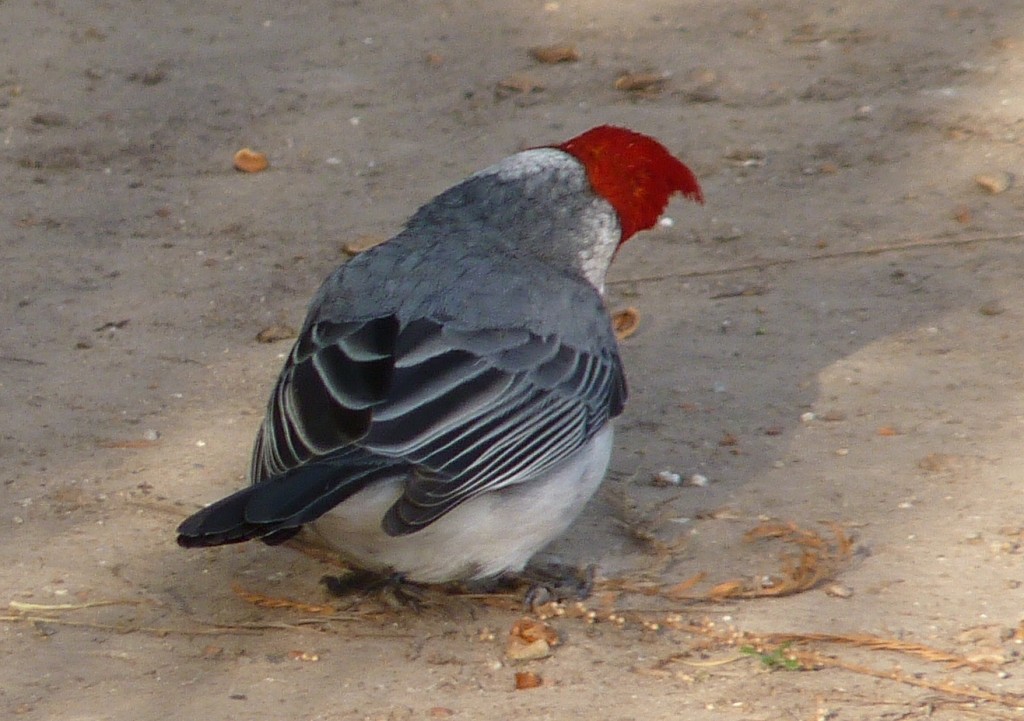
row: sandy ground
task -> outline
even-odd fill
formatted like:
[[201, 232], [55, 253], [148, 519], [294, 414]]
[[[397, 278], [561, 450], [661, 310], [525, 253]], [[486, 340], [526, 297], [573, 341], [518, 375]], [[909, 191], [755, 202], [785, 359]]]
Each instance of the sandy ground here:
[[[797, 719], [1020, 718], [1024, 685], [1022, 466], [1024, 302], [1021, 186], [982, 188], [1024, 171], [1024, 5], [1013, 0], [810, 2], [560, 1], [65, 2], [0, 1], [0, 451], [0, 586], [4, 601], [72, 609], [11, 608], [0, 625], [0, 716], [30, 719]], [[832, 539], [831, 521], [855, 544], [821, 586], [788, 597], [687, 602], [605, 593], [593, 601], [598, 623], [553, 619], [562, 640], [549, 658], [517, 665], [505, 658], [505, 634], [520, 612], [474, 599], [448, 598], [418, 613], [384, 610], [373, 600], [327, 600], [317, 579], [331, 567], [288, 549], [247, 546], [188, 553], [174, 546], [173, 529], [184, 515], [241, 484], [251, 440], [287, 343], [257, 344], [255, 334], [272, 323], [299, 324], [312, 291], [355, 237], [391, 234], [419, 204], [469, 173], [527, 145], [559, 141], [605, 121], [655, 134], [698, 171], [708, 202], [704, 208], [675, 202], [666, 225], [632, 241], [613, 269], [610, 305], [640, 309], [640, 330], [622, 345], [633, 389], [606, 486], [554, 552], [566, 560], [598, 563], [607, 578], [652, 578], [666, 587], [705, 572], [693, 595], [739, 578], [765, 592], [780, 585], [793, 543], [744, 541], [743, 534], [774, 518]], [[775, 655], [777, 671], [722, 640], [732, 630], [778, 641], [771, 633], [880, 636], [891, 650], [802, 641]], [[336, 607], [334, 616], [256, 606], [232, 589]], [[272, 169], [252, 176], [232, 171], [231, 155], [245, 145], [268, 153]], [[530, 46], [575, 43], [580, 61], [546, 66], [529, 57]], [[665, 74], [662, 88], [634, 94], [613, 87], [624, 71]], [[707, 477], [708, 485], [656, 486], [658, 471]], [[787, 673], [782, 655], [799, 652], [819, 670]], [[516, 671], [539, 674], [539, 689], [513, 691]], [[935, 649], [975, 664], [943, 663]], [[529, 92], [495, 89], [507, 79]], [[895, 641], [932, 648], [911, 654]]]

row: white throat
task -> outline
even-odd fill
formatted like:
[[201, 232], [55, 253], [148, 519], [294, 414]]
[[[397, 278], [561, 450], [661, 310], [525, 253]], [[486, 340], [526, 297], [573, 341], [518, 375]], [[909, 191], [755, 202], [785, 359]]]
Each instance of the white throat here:
[[583, 249], [578, 252], [579, 266], [587, 279], [603, 296], [606, 274], [619, 243], [620, 232], [616, 224], [603, 224], [596, 229], [597, 242]]

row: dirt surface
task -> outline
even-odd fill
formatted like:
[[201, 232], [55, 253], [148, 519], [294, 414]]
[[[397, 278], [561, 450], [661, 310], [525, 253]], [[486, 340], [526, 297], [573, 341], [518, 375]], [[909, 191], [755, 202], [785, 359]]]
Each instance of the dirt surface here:
[[[0, 2], [0, 309], [1, 600], [15, 602], [0, 625], [0, 716], [30, 719], [797, 719], [1020, 718], [1024, 704], [1022, 522], [1024, 294], [1020, 172], [1024, 171], [1024, 6], [1014, 0], [810, 2], [559, 1], [58, 2]], [[703, 602], [617, 593], [607, 580], [591, 604], [596, 620], [554, 618], [561, 640], [547, 659], [514, 663], [505, 657], [505, 635], [520, 614], [513, 599], [444, 598], [418, 613], [385, 609], [375, 598], [327, 599], [317, 580], [333, 568], [288, 548], [242, 546], [189, 553], [174, 546], [174, 527], [187, 513], [241, 485], [252, 438], [288, 342], [257, 343], [256, 333], [274, 323], [300, 324], [308, 298], [351, 240], [392, 234], [420, 203], [475, 170], [529, 145], [559, 141], [608, 121], [656, 135], [699, 173], [708, 205], [672, 204], [667, 223], [629, 243], [613, 269], [609, 305], [639, 309], [640, 329], [622, 344], [632, 390], [606, 486], [554, 552], [567, 562], [597, 562], [604, 578], [671, 585], [707, 574], [681, 590]], [[268, 154], [271, 169], [251, 176], [232, 170], [232, 154], [246, 145]], [[777, 519], [817, 534], [748, 542], [743, 534]], [[779, 598], [730, 599], [730, 588], [770, 595], [802, 571], [810, 590]], [[540, 64], [529, 47], [574, 43], [578, 62]], [[631, 92], [614, 87], [623, 72], [663, 74], [663, 84]], [[334, 606], [328, 616], [308, 607], [263, 608], [252, 593]], [[781, 634], [840, 634], [846, 643], [800, 640], [778, 651]], [[541, 687], [515, 691], [514, 675], [537, 673]]]

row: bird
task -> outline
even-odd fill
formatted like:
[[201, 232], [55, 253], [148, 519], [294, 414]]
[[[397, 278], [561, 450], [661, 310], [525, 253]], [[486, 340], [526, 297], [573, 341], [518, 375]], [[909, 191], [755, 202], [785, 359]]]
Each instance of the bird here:
[[259, 539], [272, 546], [293, 537], [306, 524], [355, 569], [423, 584], [479, 581], [521, 571], [538, 551], [568, 529], [602, 482], [613, 450], [613, 422], [627, 402], [626, 377], [604, 295], [606, 272], [620, 246], [638, 233], [654, 226], [675, 194], [703, 204], [702, 190], [694, 173], [653, 137], [616, 125], [598, 125], [562, 143], [522, 150], [468, 177], [420, 207], [396, 236], [348, 260], [328, 276], [311, 301], [306, 318], [274, 386], [252, 452], [248, 486], [195, 512], [177, 527], [177, 544], [190, 549]]

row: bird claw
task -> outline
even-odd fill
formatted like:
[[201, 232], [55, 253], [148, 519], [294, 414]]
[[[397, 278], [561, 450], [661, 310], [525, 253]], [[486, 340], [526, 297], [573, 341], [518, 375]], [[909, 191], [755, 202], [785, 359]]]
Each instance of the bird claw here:
[[532, 567], [523, 573], [523, 579], [532, 583], [524, 596], [524, 607], [531, 612], [537, 607], [553, 601], [574, 600], [583, 600], [589, 597], [593, 591], [597, 567], [591, 563], [583, 568], [554, 563], [549, 565]]
[[381, 583], [381, 576], [370, 572], [359, 570], [353, 570], [341, 575], [325, 575], [321, 577], [320, 582], [331, 596], [343, 597], [355, 592], [372, 588]]
[[403, 575], [397, 573], [385, 576], [368, 571], [358, 570], [341, 576], [325, 575], [319, 580], [332, 596], [346, 596], [357, 591], [377, 591], [384, 604], [395, 610], [411, 609], [417, 613], [421, 611], [427, 599], [426, 590], [406, 580]]
[[427, 590], [408, 581], [397, 574], [388, 579], [380, 590], [381, 598], [385, 604], [395, 610], [411, 610], [417, 613], [422, 611], [427, 601]]

